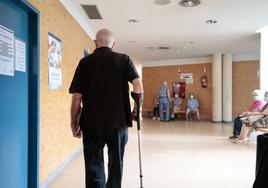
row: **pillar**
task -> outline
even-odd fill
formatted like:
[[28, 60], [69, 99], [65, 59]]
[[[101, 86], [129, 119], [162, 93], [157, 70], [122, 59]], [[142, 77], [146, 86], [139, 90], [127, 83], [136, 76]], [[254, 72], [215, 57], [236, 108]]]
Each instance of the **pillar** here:
[[267, 52], [268, 48], [268, 26], [266, 26], [266, 27], [262, 29], [261, 34], [261, 53], [260, 70], [260, 86], [261, 90], [266, 91], [268, 91], [268, 80], [267, 76], [268, 64], [268, 56]]
[[212, 70], [212, 121], [215, 122], [222, 122], [222, 54], [218, 53], [213, 55]]
[[222, 91], [222, 118], [223, 122], [232, 122], [232, 54], [224, 54], [223, 57], [223, 67], [222, 84], [223, 84]]

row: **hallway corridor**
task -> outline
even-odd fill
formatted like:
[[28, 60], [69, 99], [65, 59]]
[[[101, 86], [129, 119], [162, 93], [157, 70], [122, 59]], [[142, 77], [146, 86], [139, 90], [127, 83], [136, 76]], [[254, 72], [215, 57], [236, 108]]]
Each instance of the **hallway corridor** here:
[[[251, 188], [253, 183], [255, 174], [255, 143], [251, 143], [246, 145], [236, 145], [231, 143], [227, 138], [232, 133], [232, 126], [225, 124], [217, 124], [209, 122], [199, 122], [173, 121], [169, 123], [162, 123], [148, 119], [144, 119], [142, 131], [143, 161], [144, 188]], [[137, 133], [135, 125], [133, 129], [129, 129], [129, 140], [126, 149], [123, 182], [123, 188], [135, 188], [139, 187], [139, 171], [138, 164]], [[55, 181], [50, 184], [49, 188], [84, 188], [84, 168], [83, 155], [81, 154], [77, 159], [73, 161]], [[107, 155], [104, 160], [107, 162]]]

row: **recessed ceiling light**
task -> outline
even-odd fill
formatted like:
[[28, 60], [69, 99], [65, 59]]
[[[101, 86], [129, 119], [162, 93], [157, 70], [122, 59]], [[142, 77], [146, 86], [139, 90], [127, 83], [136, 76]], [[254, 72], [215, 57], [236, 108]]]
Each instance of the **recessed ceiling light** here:
[[140, 20], [135, 18], [133, 19], [129, 19], [128, 22], [131, 23], [139, 23], [140, 21]]
[[165, 5], [170, 3], [170, 0], [154, 0], [154, 3], [158, 5]]
[[211, 19], [209, 20], [207, 20], [206, 23], [209, 24], [215, 24], [219, 21]]
[[179, 51], [176, 51], [177, 54], [181, 54], [181, 51], [177, 50]]
[[193, 7], [199, 5], [201, 3], [200, 0], [182, 0], [178, 3], [182, 6], [185, 7]]
[[183, 50], [186, 50], [188, 48], [185, 46], [184, 45]]

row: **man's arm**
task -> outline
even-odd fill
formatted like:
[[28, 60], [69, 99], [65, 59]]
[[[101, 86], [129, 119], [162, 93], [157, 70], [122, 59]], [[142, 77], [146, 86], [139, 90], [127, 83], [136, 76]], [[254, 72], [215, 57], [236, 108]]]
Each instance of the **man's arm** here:
[[133, 88], [133, 92], [136, 93], [143, 93], [143, 85], [140, 78], [137, 78], [132, 81]]
[[171, 101], [170, 94], [170, 92], [168, 88], [167, 90], [167, 94], [169, 102]]
[[80, 111], [81, 108], [82, 94], [78, 93], [74, 93], [72, 97], [71, 110], [71, 129], [74, 137], [80, 138], [81, 136], [81, 132], [80, 127], [77, 127], [78, 123], [77, 120], [78, 122], [78, 115]]
[[[143, 100], [143, 86], [141, 81], [140, 78], [137, 78], [135, 79], [131, 82], [133, 86], [133, 91], [132, 96], [135, 102], [134, 107], [132, 113], [132, 119], [136, 121], [137, 121], [138, 117], [136, 116], [138, 115], [137, 108], [136, 99], [139, 100], [139, 108], [142, 104]], [[139, 96], [141, 98], [135, 98]]]

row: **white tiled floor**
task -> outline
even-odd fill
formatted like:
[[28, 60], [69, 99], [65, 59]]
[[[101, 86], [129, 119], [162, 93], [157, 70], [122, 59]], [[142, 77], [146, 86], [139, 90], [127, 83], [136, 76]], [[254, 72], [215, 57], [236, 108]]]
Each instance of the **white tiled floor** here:
[[[230, 143], [227, 138], [232, 132], [232, 126], [224, 124], [217, 124], [209, 122], [197, 122], [175, 121], [166, 123], [145, 119], [143, 121], [142, 135], [144, 183], [144, 188], [251, 188], [254, 180], [255, 166], [255, 155], [256, 146], [254, 142], [247, 145], [237, 145]], [[123, 182], [123, 188], [135, 188], [139, 187], [139, 172], [138, 163], [137, 134], [136, 127], [129, 129], [129, 140], [126, 148], [124, 173]], [[82, 153], [78, 158], [69, 165], [66, 169], [48, 188], [84, 188], [84, 167]]]

